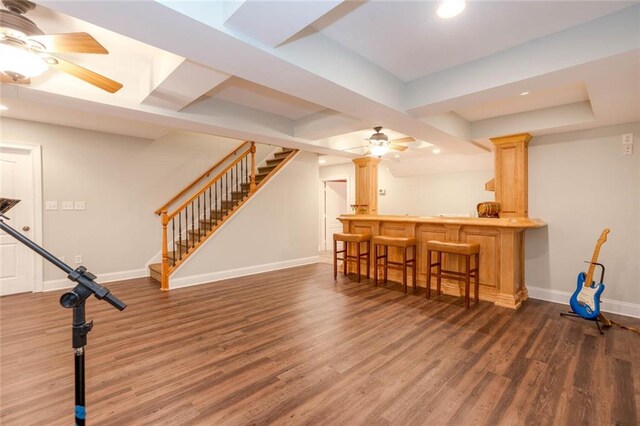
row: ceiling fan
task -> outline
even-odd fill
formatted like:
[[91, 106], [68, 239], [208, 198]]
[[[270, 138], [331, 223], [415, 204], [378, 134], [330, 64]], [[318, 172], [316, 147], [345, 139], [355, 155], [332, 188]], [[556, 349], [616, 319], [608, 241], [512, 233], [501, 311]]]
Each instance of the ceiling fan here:
[[344, 149], [344, 151], [352, 150], [356, 149], [367, 148], [364, 154], [366, 156], [371, 156], [381, 157], [391, 150], [401, 152], [411, 147], [403, 144], [409, 144], [417, 141], [412, 137], [405, 137], [389, 141], [388, 136], [381, 132], [383, 126], [378, 126], [374, 127], [375, 133], [365, 140], [369, 141], [369, 144], [367, 145]]
[[0, 82], [5, 83], [30, 84], [30, 78], [41, 74], [50, 67], [67, 73], [110, 93], [116, 92], [123, 87], [122, 84], [59, 57], [58, 53], [77, 53], [108, 54], [109, 52], [89, 34], [83, 32], [46, 35], [36, 24], [22, 15], [35, 7], [34, 3], [27, 0], [2, 0], [5, 9], [0, 9]]

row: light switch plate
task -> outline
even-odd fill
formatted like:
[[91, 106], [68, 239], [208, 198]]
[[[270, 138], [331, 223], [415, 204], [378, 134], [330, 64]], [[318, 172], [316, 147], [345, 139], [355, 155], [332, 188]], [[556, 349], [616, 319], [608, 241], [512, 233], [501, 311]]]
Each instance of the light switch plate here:
[[78, 211], [82, 211], [86, 210], [86, 202], [84, 201], [75, 201], [74, 204], [74, 209]]
[[51, 211], [59, 210], [58, 209], [58, 202], [56, 201], [46, 201], [45, 204], [45, 209]]
[[62, 210], [74, 210], [74, 202], [72, 201], [62, 201]]

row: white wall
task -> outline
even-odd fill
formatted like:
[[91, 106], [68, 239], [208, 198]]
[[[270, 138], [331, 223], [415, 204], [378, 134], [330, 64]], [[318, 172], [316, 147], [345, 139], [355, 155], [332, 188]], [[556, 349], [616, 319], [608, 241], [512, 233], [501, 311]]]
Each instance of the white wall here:
[[431, 174], [424, 176], [394, 177], [385, 165], [381, 165], [379, 172], [379, 178], [378, 187], [385, 190], [386, 195], [378, 197], [378, 208], [381, 214], [433, 216], [440, 214], [459, 214], [468, 215], [476, 210], [476, 206], [480, 201], [494, 200], [494, 194], [484, 190], [484, 184], [493, 177], [493, 171], [486, 170], [462, 172]]
[[[386, 190], [386, 195], [378, 197], [378, 209], [380, 214], [397, 215], [408, 215], [431, 216], [439, 214], [469, 214], [476, 209], [477, 203], [494, 199], [494, 194], [484, 190], [484, 184], [493, 177], [493, 170], [482, 170], [464, 171], [449, 173], [432, 173], [420, 176], [395, 177], [384, 160], [379, 166], [378, 181], [378, 188]], [[350, 205], [355, 198], [355, 168], [353, 163], [320, 167], [320, 175], [322, 179], [349, 176], [348, 192]]]
[[[175, 132], [155, 141], [20, 120], [1, 118], [0, 123], [0, 141], [42, 146], [43, 176], [43, 199], [58, 201], [59, 209], [62, 201], [86, 201], [86, 211], [43, 211], [43, 245], [56, 256], [63, 256], [72, 267], [76, 255], [83, 255], [83, 265], [104, 280], [146, 275], [145, 264], [160, 250], [161, 236], [160, 220], [152, 212], [239, 144], [237, 140], [185, 132]], [[67, 285], [64, 274], [55, 267], [44, 265], [45, 289]], [[259, 146], [258, 161], [274, 147]]]
[[319, 241], [315, 232], [311, 232], [319, 220], [319, 204], [316, 189], [319, 178], [317, 154], [301, 152], [275, 176], [235, 215], [180, 269], [173, 274], [170, 280], [171, 288], [203, 283], [234, 276], [250, 274], [284, 267], [317, 262]]
[[[640, 152], [637, 147], [640, 140], [640, 122], [585, 131], [537, 137], [529, 143], [529, 212], [531, 217], [540, 217], [548, 223], [548, 228], [526, 232], [526, 283], [534, 297], [563, 299], [566, 295], [553, 292], [574, 292], [577, 273], [589, 267], [582, 261], [591, 259], [595, 243], [606, 226], [612, 230], [601, 251], [600, 261], [607, 266], [603, 310], [613, 309], [640, 315]], [[621, 142], [623, 133], [634, 133], [636, 146], [633, 156], [621, 156]], [[635, 308], [625, 305], [634, 304]]]

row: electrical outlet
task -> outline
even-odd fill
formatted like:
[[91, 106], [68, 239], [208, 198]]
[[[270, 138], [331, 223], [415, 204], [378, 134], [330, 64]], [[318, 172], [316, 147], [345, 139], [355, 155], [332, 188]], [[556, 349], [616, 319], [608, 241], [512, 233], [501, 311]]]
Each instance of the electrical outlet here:
[[631, 144], [623, 144], [622, 147], [622, 155], [632, 155], [633, 153], [633, 145]]
[[75, 263], [77, 264], [81, 264], [83, 261], [83, 256], [81, 255], [76, 255], [75, 258]]
[[622, 155], [632, 155], [633, 153], [633, 133], [629, 133], [622, 135]]
[[74, 202], [72, 201], [63, 201], [62, 204], [62, 210], [74, 210]]
[[86, 210], [86, 202], [84, 201], [75, 201], [74, 204], [74, 209], [77, 211], [82, 211]]
[[49, 211], [53, 211], [58, 210], [58, 202], [56, 201], [46, 201], [45, 205], [45, 209]]

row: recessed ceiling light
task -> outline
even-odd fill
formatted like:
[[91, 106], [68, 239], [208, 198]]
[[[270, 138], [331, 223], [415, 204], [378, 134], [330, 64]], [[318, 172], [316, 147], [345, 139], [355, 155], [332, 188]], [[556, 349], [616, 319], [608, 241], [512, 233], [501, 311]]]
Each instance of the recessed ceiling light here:
[[441, 18], [446, 19], [454, 17], [461, 13], [466, 7], [466, 2], [463, 0], [444, 0], [439, 7], [437, 11], [437, 15]]
[[522, 92], [520, 94], [521, 96], [525, 96], [529, 94], [531, 92], [527, 91]]
[[4, 111], [8, 110], [8, 107], [4, 105], [0, 104], [0, 111]]
[[400, 158], [400, 154], [395, 154], [394, 157], [395, 158], [397, 159]]
[[441, 150], [437, 148], [432, 150], [433, 154], [440, 154]]
[[324, 159], [319, 159], [319, 164], [325, 164], [326, 162], [326, 160]]

